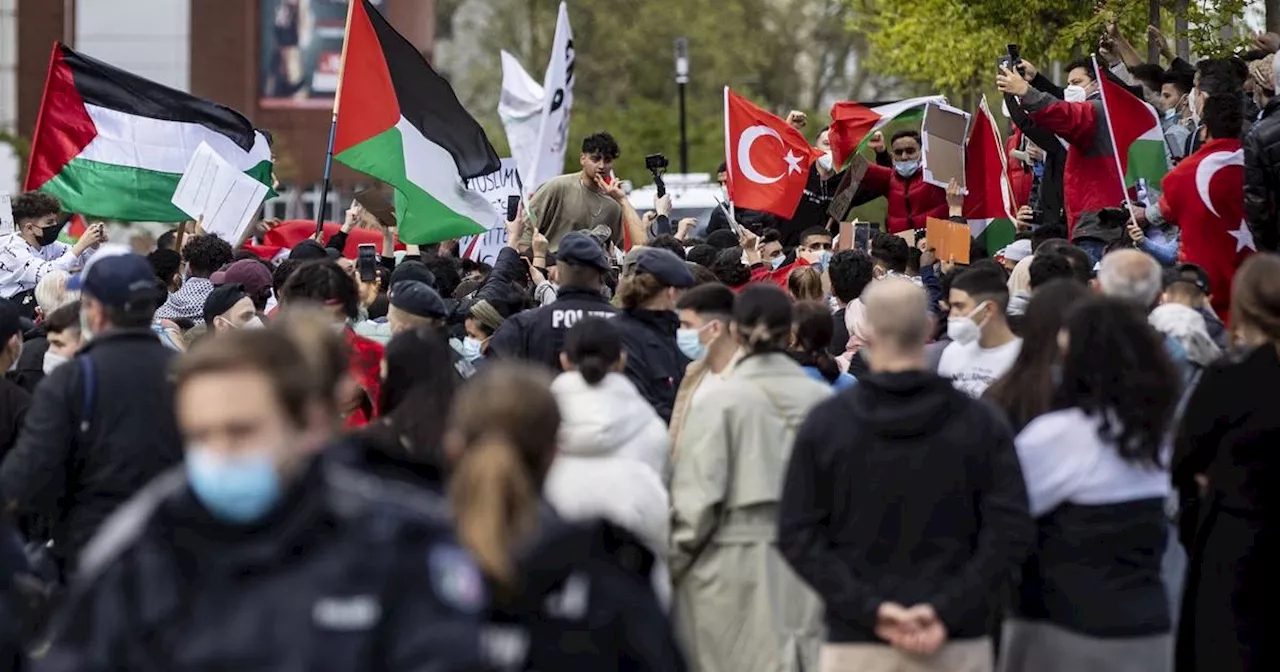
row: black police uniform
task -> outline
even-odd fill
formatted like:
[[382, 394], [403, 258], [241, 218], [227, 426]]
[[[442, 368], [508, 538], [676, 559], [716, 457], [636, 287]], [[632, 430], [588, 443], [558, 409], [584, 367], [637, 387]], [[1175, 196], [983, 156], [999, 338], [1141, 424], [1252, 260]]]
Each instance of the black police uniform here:
[[669, 422], [678, 389], [690, 360], [680, 352], [676, 344], [676, 334], [679, 327], [679, 319], [674, 312], [634, 309], [625, 312], [620, 316], [618, 324], [627, 355], [625, 373], [641, 394], [655, 409], [665, 422]]
[[[619, 326], [627, 354], [626, 375], [665, 422], [669, 422], [677, 391], [690, 360], [680, 352], [676, 341], [679, 319], [674, 311], [631, 308], [621, 316]], [[652, 248], [641, 251], [636, 260], [636, 274], [647, 273], [663, 285], [678, 288], [688, 288], [694, 284], [694, 279], [685, 262], [669, 250]]]
[[483, 636], [486, 661], [499, 672], [590, 670], [594, 672], [682, 672], [687, 669], [668, 618], [654, 594], [650, 578], [655, 560], [654, 554], [628, 531], [602, 520], [568, 523], [545, 507], [540, 513], [538, 537], [515, 559], [521, 582], [519, 594], [507, 597], [496, 592]]
[[480, 622], [486, 600], [482, 574], [455, 543], [442, 501], [420, 490], [357, 472], [322, 457], [313, 461], [266, 520], [251, 526], [232, 526], [213, 518], [193, 495], [181, 470], [168, 471], [121, 508], [84, 552], [81, 575], [55, 628], [52, 647], [36, 666], [37, 670], [130, 670], [148, 672], [187, 670], [429, 670], [448, 671], [480, 669]]
[[[591, 316], [613, 318], [619, 313], [598, 290], [584, 287], [563, 286], [558, 289], [558, 299], [546, 306], [516, 314], [505, 320], [493, 336], [487, 353], [487, 357], [518, 359], [541, 363], [555, 371], [561, 370], [559, 356], [562, 351], [566, 332], [582, 319]], [[611, 268], [608, 259], [598, 244], [581, 232], [571, 232], [561, 240], [557, 253], [557, 264], [593, 267], [607, 276]]]
[[516, 314], [504, 321], [492, 338], [488, 352], [488, 357], [520, 359], [541, 363], [556, 371], [561, 370], [559, 358], [567, 331], [583, 318], [593, 316], [611, 318], [618, 314], [618, 310], [596, 289], [577, 287], [560, 287], [556, 301], [546, 306]]

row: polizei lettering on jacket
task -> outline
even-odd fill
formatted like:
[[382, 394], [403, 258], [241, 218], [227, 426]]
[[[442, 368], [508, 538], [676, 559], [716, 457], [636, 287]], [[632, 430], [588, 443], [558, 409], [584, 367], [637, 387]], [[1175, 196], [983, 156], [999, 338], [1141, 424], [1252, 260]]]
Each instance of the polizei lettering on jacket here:
[[554, 309], [551, 314], [551, 325], [553, 329], [565, 329], [570, 328], [586, 316], [590, 316], [608, 318], [612, 318], [616, 316], [612, 312], [578, 309]]

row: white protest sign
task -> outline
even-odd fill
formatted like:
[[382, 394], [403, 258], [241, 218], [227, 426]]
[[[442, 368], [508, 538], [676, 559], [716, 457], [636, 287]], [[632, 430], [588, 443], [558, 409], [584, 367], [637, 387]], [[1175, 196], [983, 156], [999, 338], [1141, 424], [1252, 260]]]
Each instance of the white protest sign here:
[[[501, 162], [501, 169], [493, 173], [470, 180], [467, 186], [485, 197], [499, 214], [502, 221], [506, 220], [508, 198], [512, 196], [519, 196], [519, 187], [516, 177], [517, 166], [514, 159], [504, 158]], [[495, 261], [500, 250], [507, 245], [507, 235], [505, 227], [498, 226], [481, 235], [469, 236], [460, 239], [459, 257], [492, 265]]]
[[11, 205], [11, 196], [8, 194], [0, 194], [0, 236], [8, 235], [15, 232], [15, 222]]
[[190, 160], [171, 199], [174, 205], [194, 219], [203, 217], [202, 226], [207, 233], [216, 235], [234, 246], [239, 243], [244, 231], [252, 220], [267, 193], [267, 187], [231, 165], [206, 143], [202, 142]]

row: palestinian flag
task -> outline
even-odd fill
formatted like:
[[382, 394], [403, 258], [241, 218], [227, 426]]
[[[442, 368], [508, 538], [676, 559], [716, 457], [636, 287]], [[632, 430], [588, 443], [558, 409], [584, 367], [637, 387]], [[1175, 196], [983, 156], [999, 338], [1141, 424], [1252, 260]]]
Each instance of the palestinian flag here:
[[434, 71], [413, 45], [396, 32], [367, 0], [353, 3], [346, 37], [338, 103], [334, 158], [348, 166], [390, 184], [394, 188], [400, 239], [409, 244], [425, 244], [481, 233], [499, 224], [499, 215], [483, 196], [466, 188], [464, 181], [500, 170], [500, 160], [481, 127], [462, 106], [446, 80]]
[[254, 129], [248, 120], [233, 109], [160, 85], [76, 52], [59, 43], [55, 43], [33, 140], [24, 190], [40, 190], [58, 197], [65, 211], [127, 221], [183, 222], [191, 219], [170, 201], [192, 155], [203, 141], [230, 163], [265, 184], [271, 185], [271, 152], [264, 135]]
[[[1157, 186], [1169, 171], [1170, 163], [1159, 117], [1152, 107], [1106, 76], [1098, 78], [1106, 118], [1120, 164], [1119, 172], [1123, 177], [1126, 188], [1135, 187], [1140, 179], [1144, 179], [1152, 187]], [[1101, 73], [1097, 62], [1095, 56], [1094, 63], [1095, 71]]]
[[1006, 157], [996, 124], [984, 95], [980, 102], [979, 113], [974, 115], [974, 120], [966, 146], [965, 165], [965, 182], [968, 192], [965, 197], [963, 212], [974, 238], [983, 237], [987, 251], [992, 254], [1014, 241], [1015, 233], [1012, 192], [1008, 178]]
[[868, 107], [856, 102], [836, 102], [831, 111], [832, 122], [830, 126], [829, 139], [835, 165], [843, 170], [850, 158], [862, 148], [874, 132], [895, 121], [922, 121], [925, 107], [928, 103], [945, 104], [947, 100], [942, 96], [929, 96], [904, 100], [876, 107]]

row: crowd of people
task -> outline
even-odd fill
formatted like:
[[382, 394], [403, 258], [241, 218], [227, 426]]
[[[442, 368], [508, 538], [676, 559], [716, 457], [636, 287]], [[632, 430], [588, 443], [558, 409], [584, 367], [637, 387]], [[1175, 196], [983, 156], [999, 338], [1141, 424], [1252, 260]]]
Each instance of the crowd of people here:
[[[1017, 240], [997, 251], [974, 241], [969, 264], [939, 258], [923, 230], [930, 216], [965, 221], [963, 189], [923, 182], [919, 131], [868, 138], [874, 161], [855, 200], [888, 199], [884, 225], [844, 241], [827, 210], [843, 177], [821, 128], [808, 186], [792, 219], [744, 210], [673, 223], [669, 196], [641, 216], [611, 175], [620, 147], [606, 132], [583, 139], [580, 171], [551, 180], [506, 225], [508, 242], [490, 266], [459, 257], [457, 241], [397, 251], [395, 227], [353, 203], [336, 235], [319, 234], [269, 259], [186, 224], [163, 236], [144, 258], [93, 225], [73, 244], [57, 241], [65, 221], [57, 199], [34, 191], [13, 198], [15, 229], [0, 250], [0, 495], [6, 511], [0, 530], [0, 668], [48, 670], [268, 669], [1055, 672], [1268, 670], [1280, 655], [1264, 638], [1270, 610], [1263, 573], [1275, 556], [1267, 492], [1280, 408], [1266, 391], [1280, 376], [1280, 259], [1277, 255], [1274, 56], [1280, 36], [1261, 35], [1252, 57], [1145, 65], [1113, 28], [1103, 45], [1111, 70], [1068, 64], [1061, 88], [1027, 61], [997, 78], [1015, 129], [1007, 148], [1019, 214]], [[1098, 78], [1111, 76], [1161, 109], [1173, 183], [1210, 161], [1236, 196], [1197, 206], [1197, 193], [1142, 184], [1142, 195], [1122, 191]], [[381, 232], [381, 259], [371, 266], [343, 255], [355, 229]]]

